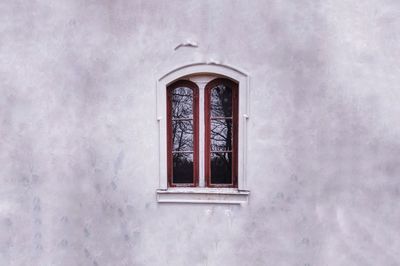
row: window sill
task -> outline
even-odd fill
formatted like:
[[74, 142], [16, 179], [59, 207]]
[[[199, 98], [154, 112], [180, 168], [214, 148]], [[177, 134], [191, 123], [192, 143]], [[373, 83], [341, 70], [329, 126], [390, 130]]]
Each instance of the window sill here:
[[196, 203], [229, 204], [238, 204], [247, 203], [250, 192], [245, 190], [239, 190], [235, 188], [179, 188], [157, 189], [157, 201], [160, 203]]

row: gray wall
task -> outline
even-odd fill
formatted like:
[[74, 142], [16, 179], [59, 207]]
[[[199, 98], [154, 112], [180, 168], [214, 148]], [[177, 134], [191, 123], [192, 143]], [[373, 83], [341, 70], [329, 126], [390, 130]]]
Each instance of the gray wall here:
[[[151, 1], [103, 0], [39, 1], [3, 0], [0, 6], [0, 265], [241, 265], [399, 265], [400, 193], [400, 70], [400, 2], [395, 0], [257, 1]], [[158, 184], [158, 125], [156, 119], [156, 78], [180, 65], [211, 59], [243, 69], [251, 76], [250, 99], [251, 116], [248, 125], [248, 186], [251, 192], [248, 205], [223, 205], [157, 204], [155, 194]], [[173, 48], [187, 39], [198, 41], [199, 48]]]

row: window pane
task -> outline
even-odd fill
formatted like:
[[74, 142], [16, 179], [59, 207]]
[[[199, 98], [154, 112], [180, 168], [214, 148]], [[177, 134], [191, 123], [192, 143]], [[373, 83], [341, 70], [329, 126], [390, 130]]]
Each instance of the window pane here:
[[211, 153], [211, 183], [214, 184], [230, 184], [232, 181], [232, 153]]
[[193, 121], [191, 120], [178, 120], [176, 121], [172, 121], [172, 127], [173, 147], [173, 151], [193, 151]]
[[232, 148], [232, 120], [230, 119], [212, 119], [211, 122], [211, 150], [214, 151], [230, 151]]
[[210, 101], [211, 105], [211, 117], [231, 117], [232, 115], [232, 89], [222, 84], [221, 84], [211, 89], [211, 97]]
[[193, 153], [176, 153], [174, 154], [173, 155], [173, 183], [193, 183]]
[[193, 92], [191, 88], [185, 87], [176, 87], [172, 92], [172, 114], [173, 118], [192, 118], [193, 116]]

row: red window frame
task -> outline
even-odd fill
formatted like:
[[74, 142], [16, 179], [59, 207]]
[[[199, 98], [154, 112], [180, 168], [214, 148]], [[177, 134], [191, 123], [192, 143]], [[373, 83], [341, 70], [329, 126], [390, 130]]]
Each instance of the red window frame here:
[[[199, 182], [199, 125], [198, 121], [199, 117], [199, 89], [197, 85], [193, 82], [186, 80], [180, 80], [170, 84], [167, 88], [167, 164], [168, 186], [171, 187], [194, 187], [198, 186]], [[193, 135], [194, 133], [193, 140], [193, 183], [173, 183], [173, 154], [172, 121], [172, 91], [179, 87], [186, 87], [192, 89], [193, 93]]]
[[[207, 187], [231, 187], [238, 188], [238, 101], [238, 84], [228, 79], [222, 78], [218, 78], [211, 81], [206, 85], [205, 90], [205, 103], [204, 110], [205, 118], [204, 116], [205, 128], [205, 145], [204, 149], [205, 153], [205, 182]], [[228, 87], [232, 88], [232, 132], [233, 136], [232, 153], [232, 179], [231, 177], [232, 182], [229, 184], [215, 184], [211, 183], [211, 123], [210, 100], [211, 90], [216, 86], [222, 84]]]

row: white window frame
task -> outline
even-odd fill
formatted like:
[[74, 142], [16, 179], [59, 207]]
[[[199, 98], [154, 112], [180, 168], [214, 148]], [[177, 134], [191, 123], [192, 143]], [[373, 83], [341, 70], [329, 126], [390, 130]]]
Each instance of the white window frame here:
[[[157, 81], [157, 108], [156, 112], [159, 125], [159, 187], [157, 190], [157, 198], [158, 202], [172, 202], [176, 203], [180, 202], [189, 203], [217, 203], [240, 204], [248, 201], [249, 192], [247, 188], [246, 178], [247, 174], [246, 168], [247, 150], [247, 121], [249, 117], [249, 106], [248, 102], [249, 90], [249, 78], [248, 74], [233, 67], [221, 64], [196, 63], [182, 66], [171, 71], [160, 77]], [[168, 188], [167, 171], [167, 145], [166, 141], [167, 131], [167, 117], [166, 108], [167, 86], [173, 82], [183, 77], [193, 75], [200, 75], [205, 74], [221, 76], [231, 79], [237, 82], [239, 91], [238, 126], [239, 135], [238, 144], [238, 188], [217, 188], [195, 187], [188, 188], [182, 187], [172, 188]], [[200, 156], [204, 156], [204, 142], [200, 141], [200, 151]], [[204, 173], [204, 164], [202, 162], [199, 171]], [[200, 132], [200, 140], [204, 137], [204, 132]], [[200, 100], [200, 110], [205, 109]]]

